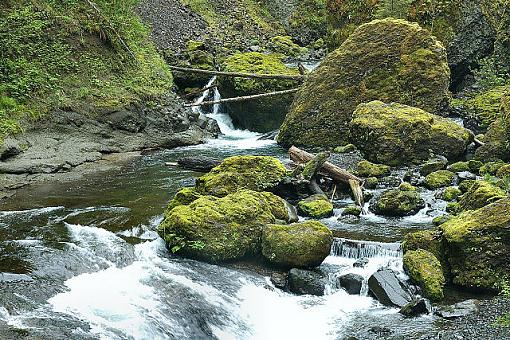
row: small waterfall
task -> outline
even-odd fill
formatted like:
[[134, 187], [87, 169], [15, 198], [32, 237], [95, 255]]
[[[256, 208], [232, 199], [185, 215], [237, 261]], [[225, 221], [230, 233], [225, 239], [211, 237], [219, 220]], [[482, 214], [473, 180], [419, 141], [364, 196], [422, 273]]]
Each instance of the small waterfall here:
[[331, 250], [331, 256], [336, 256], [354, 259], [380, 257], [389, 257], [400, 258], [403, 254], [402, 248], [400, 243], [385, 243], [366, 241], [351, 240], [342, 238], [335, 238]]

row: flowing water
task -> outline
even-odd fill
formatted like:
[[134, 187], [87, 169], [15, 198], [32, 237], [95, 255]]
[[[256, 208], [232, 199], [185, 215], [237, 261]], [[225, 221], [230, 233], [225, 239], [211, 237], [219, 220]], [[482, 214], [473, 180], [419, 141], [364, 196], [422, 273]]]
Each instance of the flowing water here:
[[[325, 297], [298, 296], [276, 289], [267, 277], [247, 268], [218, 266], [180, 258], [169, 254], [155, 230], [162, 218], [162, 213], [171, 195], [183, 186], [192, 185], [197, 173], [163, 165], [184, 156], [203, 155], [219, 157], [242, 154], [260, 154], [278, 157], [286, 162], [285, 152], [271, 140], [260, 140], [260, 134], [235, 129], [230, 118], [216, 105], [208, 115], [217, 120], [224, 136], [207, 144], [164, 151], [146, 155], [124, 168], [121, 172], [92, 176], [75, 183], [43, 184], [18, 192], [14, 199], [4, 205], [0, 214], [0, 338], [67, 339], [342, 339], [352, 336], [362, 339], [397, 338], [419, 338], [435, 330], [433, 315], [405, 319], [393, 308], [384, 307], [367, 294], [367, 279], [381, 267], [393, 268], [404, 278], [400, 241], [405, 229], [429, 227], [435, 210], [430, 194], [428, 207], [415, 216], [402, 219], [386, 219], [370, 214], [355, 222], [343, 222], [338, 219], [343, 207], [353, 202], [348, 197], [336, 201], [335, 217], [323, 220], [336, 232], [347, 236], [335, 239], [331, 253], [320, 267], [330, 278]], [[348, 273], [354, 273], [364, 276], [362, 294], [353, 296], [336, 287], [336, 277]], [[352, 265], [362, 257], [369, 261], [363, 269]], [[218, 99], [219, 93], [205, 93], [198, 101], [212, 96]]]

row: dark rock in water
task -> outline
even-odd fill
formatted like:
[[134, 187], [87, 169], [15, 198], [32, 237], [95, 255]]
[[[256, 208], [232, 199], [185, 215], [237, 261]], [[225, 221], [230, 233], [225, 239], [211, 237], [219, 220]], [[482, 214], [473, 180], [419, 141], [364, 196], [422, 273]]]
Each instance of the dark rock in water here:
[[424, 314], [428, 314], [432, 312], [432, 307], [430, 303], [427, 299], [421, 298], [419, 299], [415, 299], [410, 302], [403, 307], [400, 311], [400, 313], [404, 315], [409, 317], [418, 316]]
[[390, 329], [386, 327], [376, 326], [369, 328], [369, 332], [372, 333], [376, 334], [380, 336], [387, 336], [393, 333], [394, 332]]
[[177, 162], [180, 166], [186, 169], [193, 170], [201, 172], [209, 172], [213, 168], [221, 164], [222, 160], [220, 159], [204, 156], [198, 156], [194, 157], [186, 157], [180, 158]]
[[288, 279], [288, 273], [281, 273], [275, 272], [271, 274], [270, 279], [274, 286], [281, 289], [285, 289], [287, 285]]
[[349, 294], [354, 295], [359, 295], [361, 291], [362, 286], [363, 278], [361, 275], [350, 273], [338, 277], [337, 282], [337, 287], [341, 287], [345, 289]]
[[289, 222], [294, 223], [294, 222], [298, 222], [299, 220], [297, 209], [297, 208], [288, 202], [289, 201], [284, 200], [288, 213], [289, 217]]
[[413, 299], [409, 290], [404, 288], [405, 287], [398, 278], [393, 270], [386, 269], [382, 269], [373, 274], [369, 279], [368, 283], [370, 291], [377, 299], [381, 303], [388, 306], [392, 306], [403, 307]]
[[324, 295], [325, 287], [327, 283], [327, 279], [325, 274], [318, 270], [306, 270], [294, 268], [290, 270], [289, 275], [288, 281], [289, 285], [289, 290], [296, 294], [308, 294], [313, 295], [320, 296]]
[[453, 319], [466, 316], [470, 314], [475, 313], [479, 311], [479, 301], [472, 299], [468, 300], [449, 306], [445, 306], [438, 308], [438, 310], [434, 313], [446, 319]]
[[362, 259], [358, 259], [355, 263], [354, 261], [353, 267], [363, 268], [368, 264], [369, 260], [366, 258], [360, 258]]

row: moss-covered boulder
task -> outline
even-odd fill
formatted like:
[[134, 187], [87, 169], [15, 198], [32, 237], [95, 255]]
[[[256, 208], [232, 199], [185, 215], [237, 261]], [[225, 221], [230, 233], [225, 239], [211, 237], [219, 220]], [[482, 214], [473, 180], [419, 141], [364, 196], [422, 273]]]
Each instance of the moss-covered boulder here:
[[397, 189], [391, 189], [383, 192], [381, 195], [372, 206], [372, 208], [376, 214], [388, 216], [405, 216], [413, 214], [426, 206], [418, 191], [414, 188], [410, 189], [405, 186], [402, 187]]
[[431, 112], [436, 112], [445, 106], [448, 101], [449, 72], [445, 50], [439, 41], [426, 30], [404, 20], [385, 19], [376, 20], [358, 27], [350, 37], [336, 50], [329, 54], [322, 64], [309, 75], [297, 94], [278, 136], [278, 141], [283, 145], [336, 146], [349, 143], [349, 124], [354, 110], [358, 104], [375, 100], [390, 102], [398, 102], [418, 107]]
[[502, 278], [510, 276], [510, 198], [505, 198], [477, 210], [466, 211], [444, 223], [440, 227], [447, 246], [446, 252], [451, 269], [453, 283], [464, 287], [486, 289], [493, 290], [497, 282]]
[[362, 161], [361, 161], [357, 164], [356, 173], [358, 176], [365, 177], [380, 177], [385, 176], [390, 174], [390, 167], [386, 165], [381, 164], [377, 164], [364, 160]]
[[421, 249], [413, 251], [409, 251], [404, 255], [403, 260], [404, 268], [411, 278], [413, 280], [419, 284], [423, 290], [424, 296], [432, 300], [438, 301], [444, 298], [443, 289], [445, 283], [445, 279], [443, 275], [441, 264], [434, 254], [428, 251]]
[[350, 205], [345, 208], [344, 209], [341, 214], [343, 216], [354, 216], [359, 217], [362, 213], [362, 208], [356, 205]]
[[496, 174], [496, 176], [501, 178], [510, 177], [510, 164], [506, 164], [499, 168]]
[[[450, 276], [448, 263], [446, 254], [445, 253], [445, 243], [439, 230], [422, 230], [415, 232], [409, 233], [404, 236], [402, 246], [404, 253], [411, 251], [415, 251], [420, 249], [425, 250], [431, 253], [440, 261], [444, 277], [448, 280]], [[447, 221], [452, 216], [444, 215], [440, 217], [442, 222], [437, 224], [439, 225]]]
[[183, 256], [210, 262], [220, 262], [238, 259], [248, 255], [257, 254], [260, 250], [260, 240], [264, 226], [280, 220], [289, 221], [287, 209], [282, 199], [270, 193], [242, 190], [221, 198], [210, 196], [202, 196], [188, 205], [180, 205], [166, 211], [164, 219], [158, 228], [158, 233], [166, 242], [170, 250]]
[[317, 194], [318, 195], [313, 195], [305, 199], [298, 202], [297, 208], [299, 213], [305, 216], [315, 218], [322, 218], [329, 217], [333, 215], [333, 205], [325, 195]]
[[459, 162], [458, 162], [448, 165], [447, 170], [451, 171], [456, 173], [466, 171], [470, 171], [471, 169], [469, 165], [469, 162], [461, 161]]
[[454, 181], [456, 175], [452, 172], [447, 170], [441, 170], [432, 173], [426, 176], [424, 181], [424, 185], [429, 189], [433, 190], [452, 185]]
[[440, 198], [448, 202], [453, 201], [462, 195], [462, 191], [457, 187], [453, 186], [445, 188], [440, 194], [439, 197]]
[[420, 175], [425, 176], [426, 176], [431, 173], [437, 171], [442, 170], [445, 168], [448, 161], [445, 157], [438, 157], [436, 158], [430, 159], [426, 162], [421, 165], [419, 171], [420, 171]]
[[500, 160], [496, 160], [494, 161], [488, 162], [484, 164], [480, 167], [479, 172], [481, 176], [489, 175], [493, 176], [496, 175], [500, 168], [501, 168], [506, 164], [502, 161]]
[[319, 266], [330, 253], [333, 237], [332, 232], [324, 225], [316, 221], [306, 221], [306, 222], [287, 225], [270, 225], [265, 228], [262, 234], [262, 254], [266, 260], [275, 265], [290, 268], [295, 267], [302, 268], [306, 268]]
[[484, 181], [476, 181], [462, 197], [459, 201], [459, 208], [462, 210], [475, 210], [483, 207], [489, 204], [506, 196], [505, 191], [498, 187], [488, 182]]
[[202, 196], [194, 187], [186, 187], [184, 188], [183, 188], [177, 192], [169, 203], [167, 207], [168, 211], [172, 210], [174, 207], [182, 205], [188, 205], [194, 201]]
[[392, 165], [397, 165], [421, 161], [428, 159], [431, 151], [435, 154], [455, 159], [462, 156], [473, 138], [471, 133], [448, 119], [437, 116], [417, 108], [396, 103], [386, 104], [380, 101], [373, 101], [368, 103], [360, 104], [353, 113], [350, 128], [352, 142], [356, 144], [366, 158], [370, 161]]
[[[189, 40], [186, 49], [181, 55], [175, 55], [170, 51], [165, 51], [165, 57], [169, 63], [184, 67], [211, 70], [215, 70], [215, 63], [213, 54], [207, 50], [206, 45], [201, 41]], [[211, 76], [205, 74], [186, 72], [177, 71], [173, 72], [175, 84], [181, 89], [184, 90], [188, 88], [201, 88], [207, 83]]]
[[[259, 132], [268, 132], [278, 129], [284, 118], [293, 100], [293, 94], [289, 94], [244, 101], [227, 103], [228, 110], [235, 126], [241, 128]], [[280, 55], [251, 52], [247, 53], [238, 53], [226, 59], [223, 65], [223, 71], [248, 73], [269, 74], [299, 75], [298, 70], [287, 67], [283, 62]], [[297, 83], [293, 80], [240, 78], [228, 77], [219, 77], [219, 89], [223, 96], [227, 98], [252, 95], [288, 89], [297, 87]]]
[[221, 197], [228, 195], [242, 189], [248, 189], [256, 191], [262, 191], [270, 189], [277, 185], [283, 178], [286, 174], [286, 170], [284, 166], [278, 159], [267, 156], [236, 156], [225, 159], [219, 166], [214, 168], [207, 174], [197, 179], [196, 184], [196, 189], [199, 193]]
[[308, 49], [300, 46], [296, 44], [290, 36], [276, 36], [271, 38], [268, 46], [271, 50], [271, 51], [275, 53], [280, 54], [285, 57], [297, 57], [305, 53], [307, 53]]

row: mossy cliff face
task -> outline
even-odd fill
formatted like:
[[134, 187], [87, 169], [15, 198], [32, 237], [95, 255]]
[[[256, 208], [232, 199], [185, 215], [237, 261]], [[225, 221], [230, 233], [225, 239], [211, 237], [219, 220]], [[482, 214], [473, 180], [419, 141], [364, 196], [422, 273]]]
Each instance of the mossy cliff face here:
[[251, 254], [257, 254], [260, 250], [260, 238], [264, 227], [279, 220], [288, 221], [287, 209], [283, 200], [271, 193], [242, 190], [222, 198], [211, 196], [204, 196], [197, 199], [188, 205], [179, 205], [165, 212], [165, 218], [158, 228], [158, 233], [167, 243], [170, 250], [191, 258], [212, 262], [220, 262], [238, 259]]
[[267, 156], [236, 156], [225, 159], [219, 166], [214, 168], [207, 174], [196, 180], [196, 189], [199, 193], [221, 197], [228, 195], [242, 189], [248, 189], [258, 191], [262, 191], [270, 189], [275, 186], [282, 180], [286, 173], [286, 169], [278, 159]]
[[454, 284], [466, 287], [493, 290], [497, 282], [510, 274], [510, 198], [504, 198], [480, 209], [463, 213], [456, 217], [451, 219], [440, 226], [446, 245], [446, 255], [450, 266]]
[[328, 217], [333, 215], [333, 205], [325, 195], [313, 195], [299, 202], [297, 208], [299, 213], [305, 216], [316, 218], [323, 218]]
[[366, 158], [371, 161], [385, 164], [394, 165], [406, 164], [428, 159], [431, 151], [437, 155], [441, 155], [454, 159], [463, 155], [473, 138], [469, 131], [446, 119], [429, 113], [421, 109], [396, 103], [386, 104], [380, 101], [371, 101], [373, 102], [358, 105], [352, 116], [352, 120], [349, 125], [351, 141], [356, 144]]
[[409, 251], [404, 255], [403, 260], [404, 267], [409, 275], [415, 282], [419, 283], [423, 290], [424, 296], [432, 300], [437, 301], [443, 299], [443, 288], [445, 284], [445, 279], [443, 275], [441, 264], [434, 254], [425, 250], [421, 249], [414, 251]]
[[415, 188], [411, 186], [411, 188], [406, 188], [406, 187], [384, 191], [374, 204], [372, 208], [377, 214], [389, 216], [404, 216], [413, 214], [417, 212], [425, 206], [425, 202]]
[[266, 260], [275, 265], [291, 268], [294, 267], [315, 267], [321, 264], [325, 258], [329, 255], [333, 239], [332, 232], [324, 225], [316, 221], [309, 221], [305, 222], [288, 225], [270, 225], [265, 228], [262, 235], [262, 254]]
[[[235, 126], [245, 129], [260, 132], [266, 132], [278, 129], [284, 118], [293, 100], [293, 94], [285, 95], [239, 102], [229, 103], [227, 105]], [[238, 53], [226, 59], [223, 65], [223, 70], [229, 72], [257, 73], [258, 74], [275, 74], [298, 75], [299, 73], [297, 69], [288, 68], [283, 62], [280, 55], [272, 54], [266, 54], [255, 52]], [[265, 80], [244, 78], [224, 77], [219, 77], [219, 88], [222, 95], [228, 98], [251, 95], [289, 89], [299, 86], [296, 82], [291, 80], [269, 79]]]
[[448, 100], [449, 69], [447, 65], [445, 48], [426, 30], [404, 20], [386, 19], [376, 20], [358, 27], [342, 46], [330, 54], [316, 70], [310, 74], [298, 93], [278, 135], [278, 142], [283, 145], [336, 146], [349, 143], [349, 123], [352, 117], [352, 113], [358, 104], [375, 100], [398, 102], [418, 107], [431, 112], [436, 112], [444, 107]]

